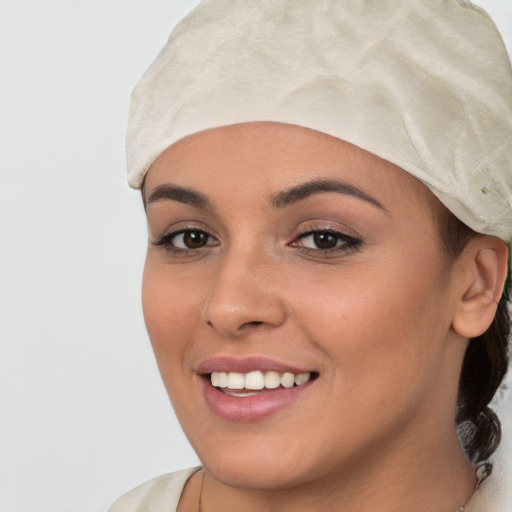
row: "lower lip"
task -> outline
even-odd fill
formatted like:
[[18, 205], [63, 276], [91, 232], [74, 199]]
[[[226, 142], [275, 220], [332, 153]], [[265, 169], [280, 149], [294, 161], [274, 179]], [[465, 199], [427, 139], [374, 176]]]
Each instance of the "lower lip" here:
[[208, 405], [213, 412], [220, 417], [226, 420], [238, 422], [247, 422], [254, 421], [268, 417], [279, 412], [295, 402], [310, 386], [314, 381], [311, 380], [300, 386], [295, 386], [291, 388], [278, 388], [273, 390], [263, 389], [255, 395], [247, 397], [240, 397], [228, 395], [211, 385], [209, 379], [201, 379], [203, 386], [203, 394]]

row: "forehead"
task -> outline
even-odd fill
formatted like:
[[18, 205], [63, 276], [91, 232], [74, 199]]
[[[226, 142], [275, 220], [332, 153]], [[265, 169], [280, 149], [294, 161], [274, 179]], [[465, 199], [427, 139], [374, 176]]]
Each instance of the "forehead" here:
[[169, 147], [157, 158], [148, 171], [144, 185], [143, 193], [146, 200], [155, 188], [166, 183], [203, 190], [214, 198], [232, 194], [251, 196], [260, 195], [267, 197], [274, 192], [314, 179], [337, 179], [379, 197], [398, 206], [404, 202], [427, 206], [434, 211], [443, 206], [438, 200], [421, 182], [390, 162], [349, 143], [323, 133], [293, 125], [269, 122], [255, 122], [221, 127], [197, 133], [181, 140]]
[[375, 193], [398, 205], [404, 202], [423, 203], [433, 210], [439, 210], [442, 206], [438, 199], [418, 180], [394, 164], [347, 142], [317, 131], [293, 125], [268, 122], [254, 122], [216, 128], [197, 133], [181, 140], [166, 149], [153, 163], [146, 176], [143, 192], [146, 201], [152, 190], [164, 183], [169, 183], [206, 190], [209, 194], [220, 195], [232, 192], [250, 194], [260, 191], [267, 194], [308, 180], [329, 178], [342, 179], [349, 184]]

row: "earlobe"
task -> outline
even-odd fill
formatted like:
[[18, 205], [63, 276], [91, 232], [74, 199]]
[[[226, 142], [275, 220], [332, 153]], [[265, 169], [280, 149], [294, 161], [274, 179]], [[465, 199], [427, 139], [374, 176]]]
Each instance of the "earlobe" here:
[[454, 330], [459, 334], [467, 338], [473, 338], [479, 336], [485, 332], [493, 321], [502, 292], [507, 273], [507, 247], [504, 242], [494, 237], [482, 235], [471, 241], [459, 257], [463, 272], [461, 279], [461, 291], [452, 324]]

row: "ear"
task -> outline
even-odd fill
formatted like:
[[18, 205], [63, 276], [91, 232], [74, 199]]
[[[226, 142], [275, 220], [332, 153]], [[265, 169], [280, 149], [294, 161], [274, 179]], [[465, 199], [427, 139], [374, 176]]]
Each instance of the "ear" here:
[[461, 268], [459, 297], [452, 323], [453, 329], [459, 334], [467, 338], [471, 338], [479, 336], [485, 332], [493, 321], [503, 289], [507, 273], [508, 266], [507, 255], [508, 251], [505, 242], [495, 237], [484, 235], [478, 235], [469, 242], [458, 259]]

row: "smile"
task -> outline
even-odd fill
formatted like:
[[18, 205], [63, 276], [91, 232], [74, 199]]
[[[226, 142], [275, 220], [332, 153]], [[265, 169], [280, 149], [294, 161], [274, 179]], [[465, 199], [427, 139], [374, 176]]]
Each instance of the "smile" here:
[[[224, 393], [232, 396], [243, 397], [253, 396], [258, 394], [250, 391], [258, 391], [264, 389], [276, 389], [280, 387], [288, 389], [297, 386], [303, 385], [311, 379], [312, 375], [311, 372], [294, 374], [290, 372], [264, 371], [257, 370], [246, 373], [232, 372], [211, 372], [210, 377], [211, 383], [214, 387], [222, 389]], [[245, 390], [249, 390], [249, 392], [242, 392]]]
[[218, 417], [229, 422], [252, 422], [262, 420], [284, 412], [296, 402], [304, 400], [310, 394], [310, 390], [320, 378], [319, 373], [305, 368], [295, 367], [285, 363], [262, 357], [251, 357], [240, 359], [229, 357], [215, 357], [205, 361], [196, 368], [196, 373], [201, 377], [198, 381], [201, 385], [206, 406]]

